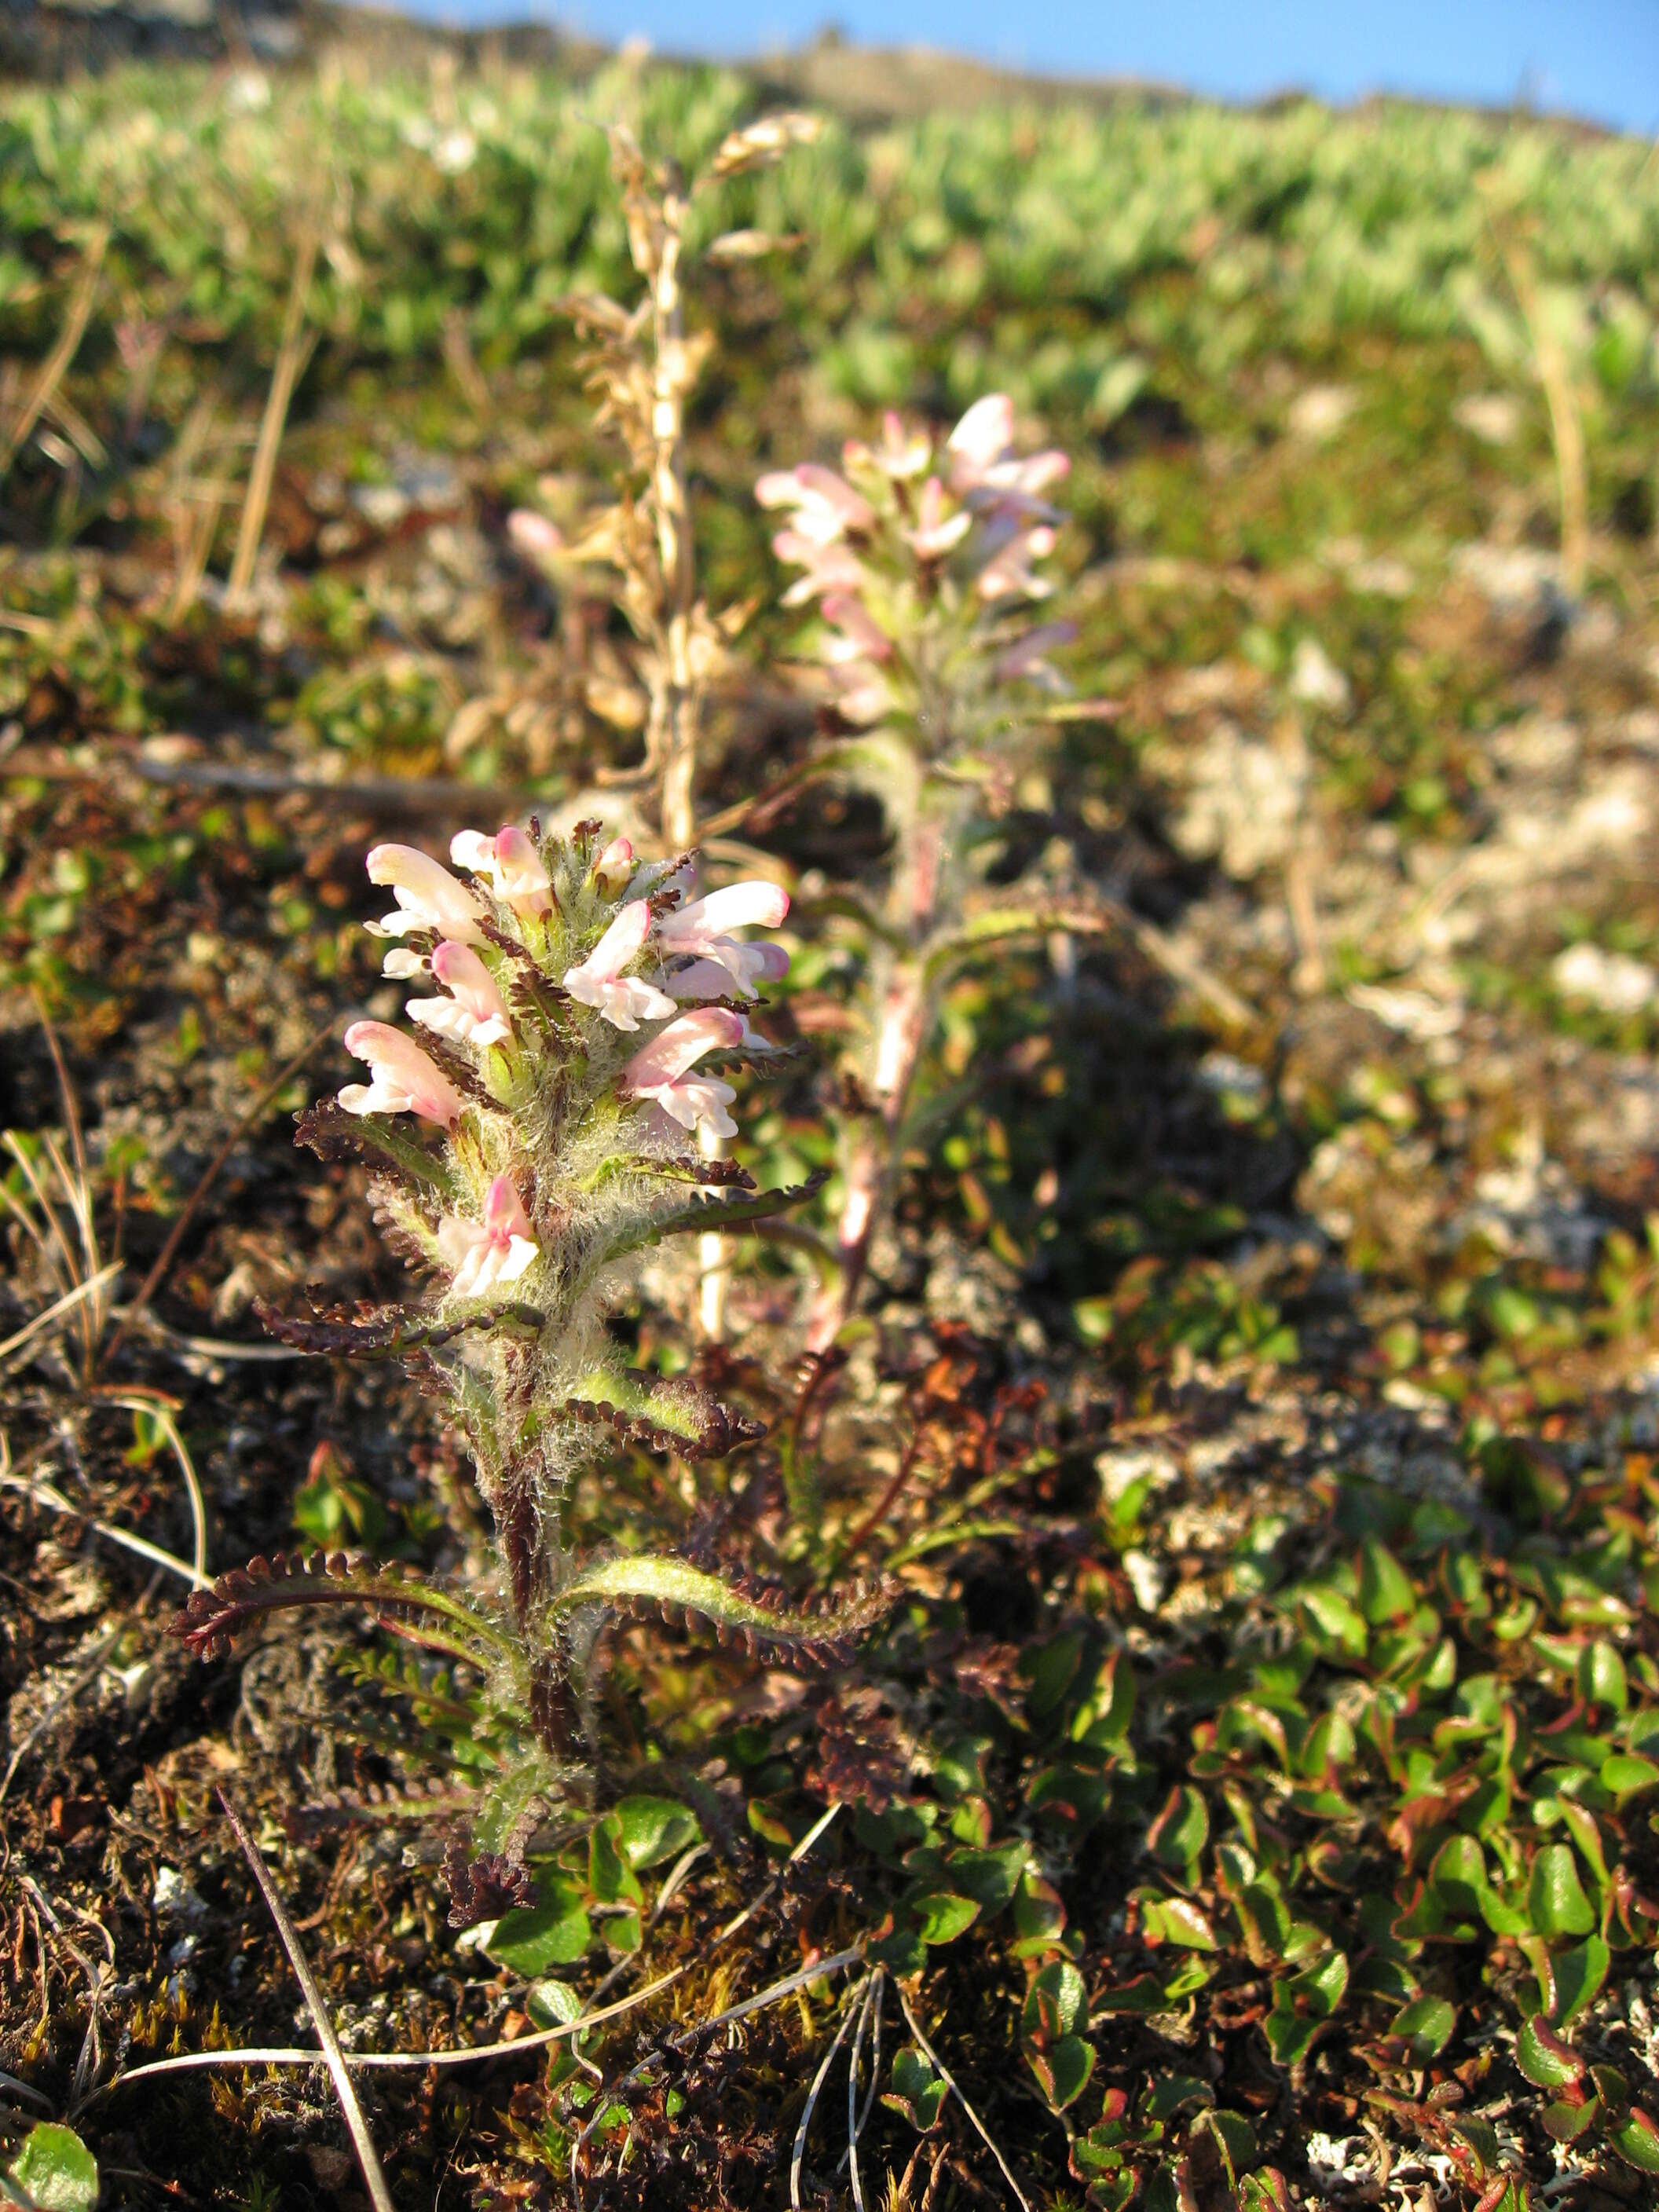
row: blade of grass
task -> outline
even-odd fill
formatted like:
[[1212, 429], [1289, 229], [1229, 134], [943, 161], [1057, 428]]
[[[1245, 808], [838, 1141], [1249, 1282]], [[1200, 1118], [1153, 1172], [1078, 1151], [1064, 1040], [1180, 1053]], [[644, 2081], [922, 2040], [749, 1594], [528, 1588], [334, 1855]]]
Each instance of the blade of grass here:
[[320, 223], [312, 221], [302, 235], [297, 254], [277, 355], [252, 465], [226, 592], [226, 608], [238, 609], [246, 599], [253, 574], [286, 419], [295, 389], [309, 359], [313, 343], [307, 343], [304, 323], [321, 234]]
[[123, 1272], [123, 1263], [118, 1261], [108, 1263], [94, 1276], [68, 1290], [11, 1336], [0, 1343], [0, 1361], [24, 1347], [50, 1327], [86, 1301], [94, 1297]]
[[319, 2040], [375, 2212], [396, 2212], [368, 2126], [350, 2078], [343, 2053], [327, 2013], [321, 1992], [273, 1881], [259, 1851], [228, 1794], [221, 1788], [216, 1793], [230, 1828], [252, 1872], [301, 1988]]
[[111, 237], [111, 226], [102, 223], [93, 233], [86, 247], [80, 278], [58, 341], [45, 361], [33, 391], [15, 422], [0, 441], [0, 479], [3, 479], [20, 449], [34, 430], [77, 353], [89, 320], [103, 262]]

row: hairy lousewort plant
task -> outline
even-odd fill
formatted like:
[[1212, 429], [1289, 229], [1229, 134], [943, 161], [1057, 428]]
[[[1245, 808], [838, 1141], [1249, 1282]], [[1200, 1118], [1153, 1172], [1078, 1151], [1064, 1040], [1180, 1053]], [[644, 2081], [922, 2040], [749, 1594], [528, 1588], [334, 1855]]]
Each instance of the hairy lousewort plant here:
[[759, 1191], [740, 1166], [700, 1158], [690, 1146], [700, 1133], [733, 1137], [736, 1091], [720, 1067], [772, 1051], [749, 1020], [759, 985], [787, 968], [780, 947], [745, 933], [776, 927], [788, 897], [768, 881], [741, 882], [688, 901], [686, 861], [640, 862], [625, 839], [603, 845], [590, 823], [566, 840], [513, 827], [453, 839], [451, 869], [408, 846], [376, 846], [368, 872], [396, 901], [372, 931], [387, 941], [383, 972], [410, 985], [411, 1033], [378, 1020], [353, 1023], [344, 1042], [369, 1073], [302, 1118], [300, 1138], [324, 1156], [366, 1155], [378, 1170], [373, 1194], [387, 1238], [428, 1279], [415, 1304], [303, 1322], [263, 1312], [274, 1334], [308, 1350], [403, 1354], [448, 1407], [495, 1522], [508, 1624], [484, 1621], [444, 1592], [332, 1562], [307, 1572], [262, 1562], [193, 1599], [177, 1627], [201, 1651], [219, 1649], [243, 1619], [267, 1606], [358, 1595], [380, 1611], [438, 1618], [432, 1639], [490, 1665], [501, 1708], [525, 1716], [545, 1756], [541, 1777], [550, 1792], [579, 1751], [585, 1659], [606, 1608], [640, 1604], [688, 1611], [781, 1653], [833, 1650], [870, 1615], [861, 1600], [831, 1619], [792, 1613], [753, 1587], [666, 1555], [586, 1556], [564, 1511], [573, 1477], [626, 1440], [692, 1458], [720, 1454], [758, 1431], [691, 1380], [665, 1381], [627, 1367], [605, 1321], [629, 1258], [678, 1232], [745, 1223], [797, 1202], [807, 1189]]
[[878, 444], [848, 443], [841, 474], [816, 463], [763, 476], [756, 489], [762, 506], [787, 514], [774, 550], [802, 574], [785, 594], [786, 604], [816, 604], [823, 623], [816, 647], [844, 735], [817, 763], [866, 785], [881, 799], [895, 836], [885, 910], [865, 914], [866, 1012], [857, 1074], [865, 1107], [844, 1144], [838, 1283], [814, 1317], [811, 1344], [820, 1351], [832, 1340], [857, 1293], [872, 1231], [903, 1146], [913, 1085], [944, 985], [957, 963], [999, 939], [1098, 923], [1091, 912], [1038, 898], [977, 897], [978, 860], [987, 848], [987, 796], [1005, 796], [1012, 782], [1013, 744], [1066, 684], [1047, 656], [1073, 635], [1068, 623], [1033, 620], [1032, 610], [1053, 588], [1039, 573], [1063, 518], [1048, 496], [1070, 467], [1060, 451], [1018, 453], [1012, 402], [992, 394], [971, 407], [940, 447], [890, 413]]

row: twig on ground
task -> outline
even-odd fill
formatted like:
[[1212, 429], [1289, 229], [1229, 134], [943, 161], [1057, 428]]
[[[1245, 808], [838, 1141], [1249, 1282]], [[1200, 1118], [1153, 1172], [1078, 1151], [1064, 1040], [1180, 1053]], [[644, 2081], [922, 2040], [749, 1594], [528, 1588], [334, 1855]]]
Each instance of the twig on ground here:
[[856, 1984], [845, 2000], [838, 2028], [813, 2077], [792, 2150], [790, 2177], [790, 2212], [801, 2212], [799, 2185], [805, 2145], [816, 2106], [836, 2056], [848, 2032], [867, 1984]]
[[[579, 2035], [632, 2011], [683, 1979], [693, 1968], [684, 1964], [613, 2005], [579, 2015], [575, 2020], [531, 2035], [482, 2046], [421, 2052], [346, 2053], [344, 2061], [349, 2067], [404, 2069], [464, 2064], [504, 2057], [513, 2057]], [[323, 2063], [323, 2054], [314, 2050], [289, 2046], [263, 2047], [195, 2052], [149, 2063], [115, 2076], [95, 2094], [101, 2094], [143, 2078], [218, 2065], [314, 2065]], [[842, 1809], [838, 1804], [831, 1806], [796, 1846], [781, 1871], [757, 1899], [715, 1934], [714, 1944], [728, 1939], [763, 1908], [790, 1867], [804, 1857]]]
[[392, 2199], [341, 2046], [327, 2013], [323, 1996], [263, 1857], [228, 1796], [221, 1789], [216, 1793], [230, 1828], [253, 1874], [297, 1978], [317, 2032], [368, 2192], [377, 2212], [395, 2212]]
[[26, 1478], [13, 1474], [0, 1458], [0, 1486], [18, 1492], [64, 1516], [82, 1520], [100, 1536], [177, 1575], [199, 1588], [210, 1587], [210, 1578], [173, 1554], [125, 1529], [88, 1514], [43, 1475]]
[[1030, 2203], [1018, 2183], [1001, 2151], [962, 2089], [939, 2057], [921, 2027], [902, 1984], [896, 1984], [901, 2008], [917, 2043], [951, 2094], [954, 2094], [973, 2126], [994, 2158], [1022, 2212], [1031, 2212]]

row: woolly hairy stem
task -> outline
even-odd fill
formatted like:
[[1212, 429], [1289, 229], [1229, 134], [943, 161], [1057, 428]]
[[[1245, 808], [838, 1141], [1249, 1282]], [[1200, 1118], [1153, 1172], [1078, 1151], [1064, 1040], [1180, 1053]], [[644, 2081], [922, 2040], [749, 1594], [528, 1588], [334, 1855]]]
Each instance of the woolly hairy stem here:
[[867, 1262], [871, 1237], [890, 1198], [908, 1102], [929, 1025], [930, 997], [925, 947], [934, 929], [945, 859], [945, 832], [937, 817], [917, 811], [902, 822], [894, 881], [891, 934], [905, 949], [894, 954], [875, 1030], [868, 1089], [876, 1103], [877, 1115], [862, 1127], [846, 1170], [846, 1187], [837, 1234], [839, 1274], [818, 1301], [808, 1328], [808, 1350], [827, 1352], [854, 1309]]

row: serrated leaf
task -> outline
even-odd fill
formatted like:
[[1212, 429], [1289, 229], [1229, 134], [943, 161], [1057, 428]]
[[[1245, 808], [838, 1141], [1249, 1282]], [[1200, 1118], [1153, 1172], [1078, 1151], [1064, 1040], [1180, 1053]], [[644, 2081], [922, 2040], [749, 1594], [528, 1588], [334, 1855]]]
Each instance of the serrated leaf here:
[[1559, 2089], [1581, 2078], [1584, 2064], [1572, 2047], [1552, 2030], [1540, 2014], [1533, 2014], [1516, 2037], [1516, 2062], [1528, 2080], [1539, 2087]]
[[669, 1213], [652, 1216], [605, 1248], [606, 1261], [613, 1261], [654, 1243], [665, 1237], [693, 1233], [728, 1233], [811, 1202], [829, 1179], [829, 1169], [817, 1169], [799, 1185], [708, 1199], [695, 1199]]
[[856, 1595], [837, 1613], [818, 1614], [796, 1611], [733, 1585], [682, 1559], [659, 1555], [625, 1555], [589, 1564], [567, 1583], [554, 1600], [556, 1612], [573, 1611], [586, 1604], [644, 1603], [694, 1613], [761, 1647], [829, 1663], [878, 1621], [889, 1607], [884, 1593]]

